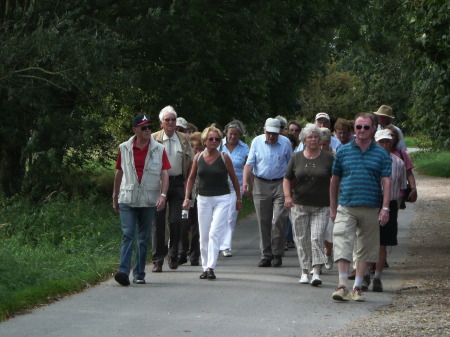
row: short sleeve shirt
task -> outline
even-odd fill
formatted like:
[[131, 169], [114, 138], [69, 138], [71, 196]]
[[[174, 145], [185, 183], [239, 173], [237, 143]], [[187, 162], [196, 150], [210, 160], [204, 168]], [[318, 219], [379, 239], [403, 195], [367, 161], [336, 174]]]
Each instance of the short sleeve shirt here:
[[385, 149], [373, 142], [369, 146], [365, 151], [362, 151], [355, 141], [349, 143], [340, 147], [337, 152], [334, 159], [332, 174], [340, 177], [340, 185], [339, 204], [343, 206], [357, 206], [380, 207], [382, 200], [382, 193], [380, 179], [383, 177], [390, 177], [391, 173], [391, 160], [389, 155]]

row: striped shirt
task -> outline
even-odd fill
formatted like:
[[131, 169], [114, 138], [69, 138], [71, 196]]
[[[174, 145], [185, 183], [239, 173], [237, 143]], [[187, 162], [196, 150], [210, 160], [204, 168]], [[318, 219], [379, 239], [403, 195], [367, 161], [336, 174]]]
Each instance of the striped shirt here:
[[340, 184], [339, 205], [346, 206], [359, 206], [380, 207], [382, 200], [382, 194], [380, 180], [383, 177], [390, 177], [391, 173], [391, 162], [389, 154], [380, 146], [373, 141], [365, 151], [361, 151], [355, 140], [349, 143], [340, 147], [337, 152], [334, 159], [332, 174], [340, 177]]
[[391, 153], [390, 155], [392, 163], [391, 180], [391, 200], [397, 200], [400, 198], [401, 190], [406, 189], [407, 182], [406, 177], [406, 170], [404, 162], [399, 158], [395, 155]]

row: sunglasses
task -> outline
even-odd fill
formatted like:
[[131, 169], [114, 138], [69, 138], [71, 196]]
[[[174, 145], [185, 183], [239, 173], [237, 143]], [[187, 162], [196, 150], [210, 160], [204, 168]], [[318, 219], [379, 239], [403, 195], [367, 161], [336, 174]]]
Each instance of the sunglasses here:
[[147, 129], [151, 131], [151, 126], [149, 125], [145, 125], [147, 126], [142, 126], [139, 128], [143, 131], [147, 130]]
[[370, 130], [371, 126], [367, 125], [357, 125], [355, 126], [357, 130], [359, 130], [363, 128], [365, 129], [363, 130]]
[[218, 142], [222, 139], [219, 138], [212, 137], [208, 138], [208, 141], [213, 142], [214, 141]]
[[165, 118], [164, 121], [168, 122], [172, 121], [176, 121], [176, 118]]

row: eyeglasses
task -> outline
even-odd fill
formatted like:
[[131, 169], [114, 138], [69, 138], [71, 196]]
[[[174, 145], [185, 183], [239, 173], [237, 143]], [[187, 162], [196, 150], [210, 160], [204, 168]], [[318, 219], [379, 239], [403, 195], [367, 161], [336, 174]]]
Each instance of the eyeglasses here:
[[176, 118], [165, 118], [164, 121], [168, 122], [172, 121], [176, 121]]
[[290, 132], [298, 133], [301, 131], [298, 129], [289, 129]]
[[150, 132], [151, 130], [151, 126], [149, 125], [145, 125], [147, 126], [142, 126], [139, 128], [143, 131], [147, 130], [147, 128]]
[[355, 125], [356, 129], [360, 130], [360, 129], [364, 128], [364, 130], [370, 130], [371, 126], [367, 125], [356, 125], [356, 127]]
[[208, 141], [212, 142], [215, 141], [217, 142], [221, 140], [220, 138], [213, 137], [209, 137], [211, 138], [208, 138]]

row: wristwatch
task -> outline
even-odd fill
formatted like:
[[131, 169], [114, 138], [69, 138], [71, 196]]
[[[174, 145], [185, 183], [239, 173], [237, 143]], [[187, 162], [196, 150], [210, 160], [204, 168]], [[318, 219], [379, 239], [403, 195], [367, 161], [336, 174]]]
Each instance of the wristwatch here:
[[387, 207], [381, 207], [383, 208], [381, 209], [389, 212], [391, 210]]

